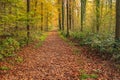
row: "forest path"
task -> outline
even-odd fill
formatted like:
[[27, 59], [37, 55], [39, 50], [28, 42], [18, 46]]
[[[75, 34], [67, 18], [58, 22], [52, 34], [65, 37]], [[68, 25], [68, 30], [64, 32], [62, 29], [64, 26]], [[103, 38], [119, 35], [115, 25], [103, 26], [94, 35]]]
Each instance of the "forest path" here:
[[[51, 33], [50, 31], [46, 40], [45, 40], [41, 46], [37, 46], [37, 49], [36, 46], [35, 48], [36, 44], [32, 44], [23, 48], [18, 54], [24, 58], [24, 61], [14, 67], [10, 71], [6, 72], [3, 71], [3, 73], [0, 72], [0, 80], [120, 80], [120, 73], [113, 67], [113, 63], [109, 62], [110, 61], [103, 60], [98, 56], [94, 55], [94, 52], [90, 51], [83, 47], [71, 45], [61, 39], [57, 31], [51, 31]], [[81, 79], [80, 77], [81, 75]]]
[[33, 48], [35, 47], [31, 45], [26, 47], [21, 51], [20, 52], [24, 58], [24, 62], [14, 68], [13, 70], [6, 74], [2, 76], [2, 78], [0, 80], [78, 80], [79, 70], [79, 66], [77, 62], [77, 58], [75, 56], [72, 52], [72, 48], [66, 42], [60, 38], [58, 32], [54, 31], [50, 31], [48, 36], [43, 45], [36, 49], [37, 48]]

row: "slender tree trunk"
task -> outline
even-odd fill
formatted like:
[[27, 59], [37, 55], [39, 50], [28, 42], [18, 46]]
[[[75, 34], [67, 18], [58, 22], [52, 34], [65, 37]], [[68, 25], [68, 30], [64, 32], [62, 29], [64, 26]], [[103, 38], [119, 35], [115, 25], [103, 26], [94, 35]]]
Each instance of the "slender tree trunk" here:
[[27, 0], [27, 36], [28, 40], [27, 41], [27, 45], [29, 43], [30, 33], [30, 28], [29, 19], [28, 15], [29, 17], [30, 7], [30, 0]]
[[[5, 16], [6, 14], [6, 5], [7, 4], [3, 3], [4, 13]], [[6, 30], [5, 28], [6, 26], [6, 22], [4, 22], [3, 26], [5, 27], [3, 28], [5, 33]]]
[[100, 0], [96, 0], [95, 2], [96, 6], [96, 28], [98, 34], [100, 27]]
[[[36, 11], [37, 12], [38, 0], [35, 0], [34, 12], [34, 17], [35, 19], [37, 15]], [[34, 28], [35, 26], [37, 30], [37, 25], [35, 24], [34, 23]]]
[[49, 18], [48, 14], [48, 10], [47, 9], [46, 16], [46, 31], [48, 31], [48, 25], [49, 27], [48, 23], [49, 25], [48, 16]]
[[69, 0], [67, 0], [66, 4], [67, 10], [67, 35], [66, 35], [68, 38], [69, 34]]
[[61, 17], [61, 11], [60, 4], [60, 0], [58, 0], [58, 6], [59, 4], [58, 13], [58, 17], [59, 29], [60, 31], [62, 28], [62, 26], [61, 22], [62, 24]]
[[83, 31], [84, 22], [85, 20], [86, 8], [86, 4], [87, 0], [81, 0], [81, 31]]
[[70, 31], [72, 27], [71, 24], [72, 26], [72, 22], [71, 19], [72, 21], [71, 15], [72, 11], [71, 13], [71, 0], [69, 0], [69, 27]]
[[71, 25], [72, 27], [73, 30], [75, 25], [74, 24], [74, 6], [75, 0], [73, 0], [72, 3], [72, 7], [71, 11], [72, 11], [71, 15], [72, 21], [71, 20], [72, 23]]
[[118, 40], [120, 40], [120, 0], [116, 0], [116, 29], [115, 34], [116, 32], [115, 36], [115, 39]]
[[62, 0], [62, 30], [64, 30], [64, 0]]
[[18, 31], [17, 33], [18, 27], [18, 15], [17, 4], [15, 2], [15, 8], [16, 6], [15, 12], [16, 18], [15, 25], [15, 29], [14, 29], [16, 33], [15, 33], [17, 37], [18, 35]]
[[112, 25], [112, 10], [113, 12], [112, 7], [112, 1], [114, 0], [108, 0], [109, 2], [109, 9], [110, 13], [109, 26], [109, 31], [111, 31]]
[[43, 10], [43, 6], [44, 6], [42, 2], [41, 3], [41, 31], [43, 31], [43, 14], [44, 14]]

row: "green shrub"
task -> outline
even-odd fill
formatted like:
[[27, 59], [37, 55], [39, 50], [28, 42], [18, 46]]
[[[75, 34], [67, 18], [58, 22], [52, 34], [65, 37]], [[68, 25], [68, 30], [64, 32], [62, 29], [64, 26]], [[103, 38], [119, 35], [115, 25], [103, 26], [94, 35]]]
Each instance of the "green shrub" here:
[[19, 39], [18, 41], [20, 45], [20, 47], [22, 47], [26, 45], [27, 43], [27, 38], [21, 38], [23, 39]]
[[[86, 46], [91, 47], [98, 50], [99, 52], [100, 50], [100, 53], [103, 53], [108, 54], [113, 56], [113, 59], [120, 60], [120, 41], [115, 41], [114, 38], [113, 33], [108, 34], [100, 33], [94, 33], [80, 32], [70, 32], [70, 36], [74, 39], [78, 40], [80, 45], [88, 45]], [[63, 33], [62, 31], [62, 35], [65, 35], [64, 31]], [[103, 54], [101, 54], [99, 54], [101, 55]]]
[[18, 56], [18, 57], [15, 58], [15, 60], [18, 64], [19, 63], [23, 62], [23, 58]]
[[10, 68], [6, 66], [2, 66], [1, 68], [0, 66], [0, 70], [10, 70]]
[[2, 44], [0, 50], [1, 48], [0, 53], [0, 54], [6, 57], [13, 56], [14, 56], [14, 52], [18, 50], [20, 48], [19, 43], [19, 42], [12, 38], [8, 38], [4, 40], [3, 39]]
[[67, 37], [67, 33], [63, 31], [60, 31], [60, 35], [64, 36], [62, 37]]
[[70, 34], [72, 38], [81, 40], [82, 39], [87, 36], [85, 35], [87, 34], [80, 32], [76, 32], [78, 31], [74, 32], [70, 32]]
[[2, 60], [3, 59], [3, 55], [1, 53], [0, 55], [0, 60]]
[[81, 80], [93, 79], [97, 79], [98, 77], [98, 75], [96, 74], [90, 74], [82, 73], [82, 75], [80, 77]]

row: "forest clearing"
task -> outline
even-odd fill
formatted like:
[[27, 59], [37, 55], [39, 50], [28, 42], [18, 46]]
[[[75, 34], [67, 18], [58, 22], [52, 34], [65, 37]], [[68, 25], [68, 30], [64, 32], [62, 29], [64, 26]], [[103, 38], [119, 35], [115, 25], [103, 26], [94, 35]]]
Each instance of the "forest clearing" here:
[[120, 80], [120, 0], [0, 0], [0, 40], [0, 80]]

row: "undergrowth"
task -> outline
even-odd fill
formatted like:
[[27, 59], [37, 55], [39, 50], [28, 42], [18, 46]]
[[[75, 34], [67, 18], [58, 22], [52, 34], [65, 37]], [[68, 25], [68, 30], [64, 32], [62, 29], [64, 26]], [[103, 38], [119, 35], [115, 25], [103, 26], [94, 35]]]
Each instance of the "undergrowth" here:
[[[6, 60], [9, 58], [12, 60], [8, 61], [9, 64], [10, 62], [10, 64], [15, 62], [19, 63], [23, 62], [23, 58], [22, 58], [15, 53], [20, 50], [20, 48], [25, 46], [26, 44], [27, 46], [27, 38], [23, 37], [22, 39], [22, 36], [18, 38], [19, 37], [13, 36], [11, 37], [7, 37], [7, 38], [0, 41], [0, 61], [4, 61], [7, 62]], [[30, 37], [29, 42], [29, 44], [35, 41], [39, 41], [40, 42], [36, 45], [38, 46], [42, 45], [42, 42], [46, 39], [47, 35], [47, 33], [43, 32], [43, 33], [39, 31], [35, 31], [37, 32], [33, 32]], [[5, 68], [5, 69], [7, 68], [3, 66], [2, 68], [1, 66], [1, 70]], [[13, 58], [15, 59], [12, 59]]]
[[41, 46], [42, 46], [43, 43], [47, 37], [48, 33], [47, 32], [42, 34], [40, 35], [42, 36], [38, 37], [38, 43], [34, 46], [37, 48]]
[[6, 66], [2, 66], [1, 65], [0, 70], [10, 70], [10, 68]]
[[[77, 40], [78, 44], [81, 46], [86, 46], [95, 50], [99, 51], [99, 55], [104, 56], [104, 55], [108, 55], [111, 57], [108, 59], [115, 60], [116, 62], [120, 62], [120, 41], [115, 41], [114, 38], [113, 33], [108, 34], [100, 33], [95, 33], [81, 32], [70, 32], [70, 36], [73, 40]], [[61, 32], [61, 36], [62, 34], [65, 39], [66, 36], [67, 35], [63, 32]]]
[[80, 80], [84, 80], [93, 79], [97, 79], [98, 77], [99, 76], [95, 73], [89, 74], [84, 71], [85, 70], [80, 70], [81, 75], [79, 77]]

